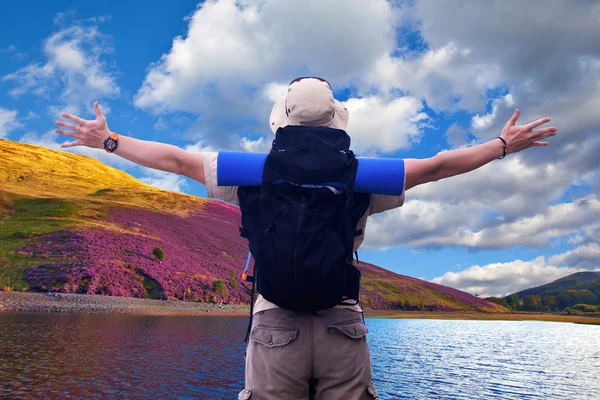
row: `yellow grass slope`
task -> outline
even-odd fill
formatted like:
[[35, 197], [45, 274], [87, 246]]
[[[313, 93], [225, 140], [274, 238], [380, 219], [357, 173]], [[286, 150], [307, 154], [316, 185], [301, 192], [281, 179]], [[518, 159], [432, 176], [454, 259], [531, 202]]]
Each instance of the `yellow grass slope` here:
[[78, 203], [97, 202], [110, 202], [116, 206], [123, 205], [139, 207], [179, 214], [191, 211], [198, 211], [207, 200], [193, 196], [162, 190], [146, 184], [126, 173], [103, 163], [93, 158], [64, 151], [59, 151], [40, 146], [0, 139], [0, 209], [7, 208], [10, 201], [18, 197], [45, 198], [57, 198], [74, 200]]

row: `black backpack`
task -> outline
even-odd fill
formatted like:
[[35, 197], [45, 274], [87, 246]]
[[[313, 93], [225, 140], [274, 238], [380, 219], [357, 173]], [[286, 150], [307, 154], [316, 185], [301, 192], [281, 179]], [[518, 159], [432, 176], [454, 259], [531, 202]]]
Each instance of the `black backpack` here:
[[270, 152], [265, 162], [261, 187], [239, 187], [238, 194], [242, 218], [241, 236], [248, 239], [250, 252], [254, 258], [253, 291], [255, 287], [264, 298], [282, 308], [297, 311], [314, 311], [330, 308], [340, 303], [358, 304], [361, 272], [353, 265], [352, 259], [354, 238], [362, 233], [356, 230], [359, 221], [369, 207], [370, 194], [354, 192], [354, 183], [359, 162], [350, 149], [350, 138], [344, 130], [322, 127], [288, 126], [278, 129]]

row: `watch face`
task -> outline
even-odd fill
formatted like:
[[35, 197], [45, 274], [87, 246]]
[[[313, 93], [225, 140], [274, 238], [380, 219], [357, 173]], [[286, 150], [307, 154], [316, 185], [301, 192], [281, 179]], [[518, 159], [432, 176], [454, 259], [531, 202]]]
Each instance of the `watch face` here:
[[114, 150], [116, 147], [116, 142], [114, 139], [110, 138], [108, 138], [105, 142], [105, 149], [109, 150], [110, 151], [114, 151]]

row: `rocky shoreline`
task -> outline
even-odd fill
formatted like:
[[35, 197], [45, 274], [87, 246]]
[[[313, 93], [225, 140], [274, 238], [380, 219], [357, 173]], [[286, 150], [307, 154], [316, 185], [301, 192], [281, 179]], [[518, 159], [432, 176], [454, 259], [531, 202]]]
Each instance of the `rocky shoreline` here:
[[168, 301], [137, 298], [95, 295], [52, 293], [14, 292], [0, 292], [0, 312], [52, 312], [93, 314], [97, 313], [110, 314], [157, 315], [221, 316], [247, 316], [249, 312], [249, 305], [236, 305], [177, 301]]
[[[0, 313], [5, 312], [44, 312], [95, 314], [115, 314], [169, 316], [242, 316], [247, 317], [249, 313], [249, 305], [239, 305], [206, 303], [174, 300], [165, 301], [159, 300], [112, 296], [54, 293], [24, 292], [0, 292]], [[600, 325], [600, 314], [570, 315], [560, 315], [544, 313], [491, 313], [469, 312], [401, 312], [389, 310], [372, 310], [366, 312], [366, 316], [384, 318], [408, 318], [478, 320], [503, 320], [526, 321], [524, 320], [580, 323]]]

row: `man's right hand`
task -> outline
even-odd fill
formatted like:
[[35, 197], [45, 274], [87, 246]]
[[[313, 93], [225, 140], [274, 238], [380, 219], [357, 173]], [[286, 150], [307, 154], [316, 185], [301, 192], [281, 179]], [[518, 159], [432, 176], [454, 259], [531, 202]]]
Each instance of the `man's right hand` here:
[[77, 125], [62, 121], [56, 121], [56, 125], [69, 129], [67, 130], [57, 128], [55, 131], [60, 134], [77, 139], [73, 142], [62, 144], [60, 148], [65, 148], [77, 146], [84, 146], [102, 149], [104, 148], [104, 142], [111, 134], [106, 119], [102, 113], [97, 102], [94, 102], [94, 110], [96, 114], [96, 119], [92, 121], [85, 120], [76, 116], [64, 112], [62, 116], [76, 123]]
[[[504, 144], [497, 138], [488, 142], [467, 148], [462, 148], [440, 153], [433, 157], [425, 159], [405, 159], [405, 165], [406, 176], [405, 183], [405, 190], [423, 184], [470, 172], [502, 156]], [[538, 146], [545, 146], [549, 144], [540, 140], [556, 135], [558, 129], [554, 127], [545, 128], [533, 131], [533, 129], [550, 121], [550, 118], [543, 118], [522, 126], [517, 126], [516, 122], [520, 114], [518, 108], [506, 124], [500, 136], [506, 141], [506, 154], [518, 152], [525, 149]]]
[[545, 128], [534, 131], [532, 130], [535, 128], [550, 121], [550, 118], [543, 118], [522, 126], [517, 126], [516, 122], [520, 114], [520, 110], [516, 109], [514, 114], [505, 125], [503, 130], [501, 136], [506, 142], [506, 153], [509, 154], [518, 152], [531, 147], [543, 146], [547, 146], [548, 142], [540, 141], [549, 137], [556, 136], [557, 128], [553, 127]]

